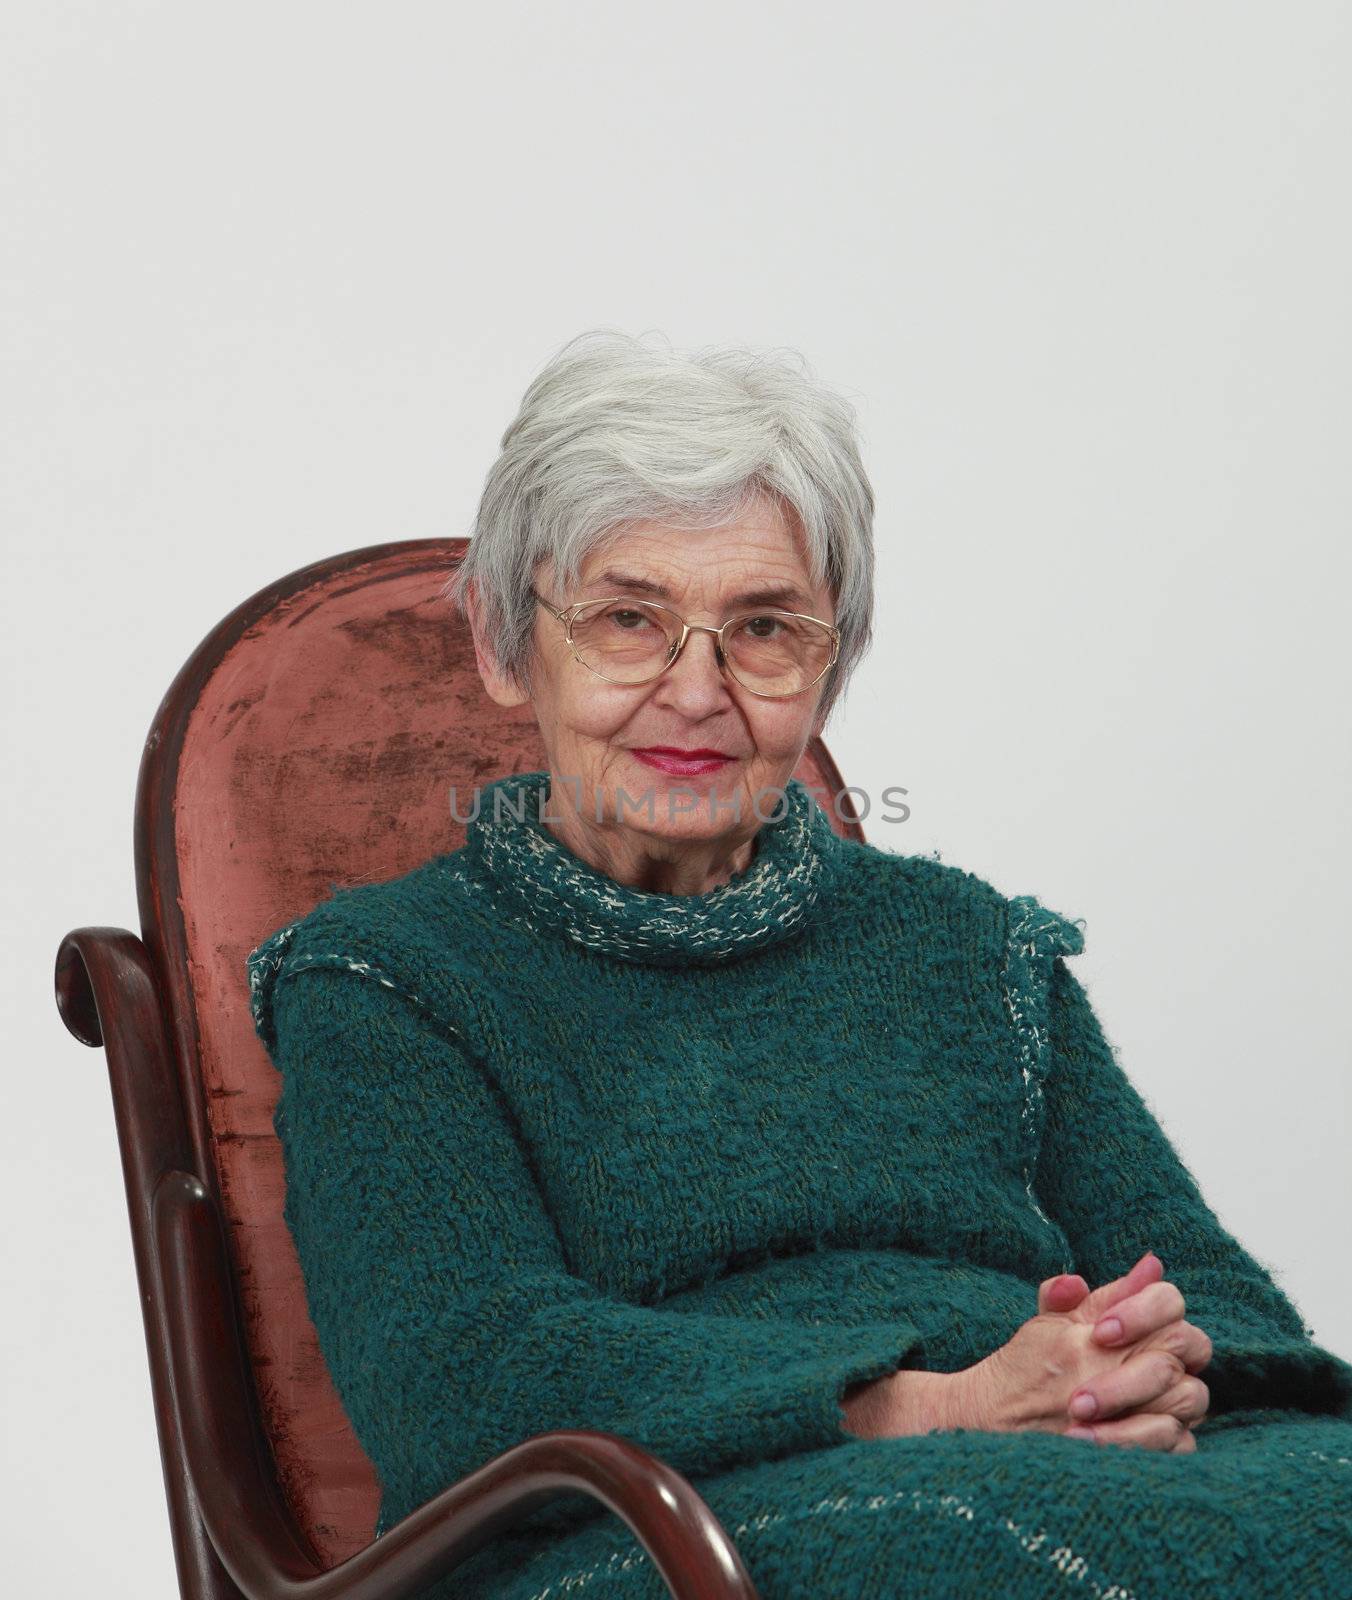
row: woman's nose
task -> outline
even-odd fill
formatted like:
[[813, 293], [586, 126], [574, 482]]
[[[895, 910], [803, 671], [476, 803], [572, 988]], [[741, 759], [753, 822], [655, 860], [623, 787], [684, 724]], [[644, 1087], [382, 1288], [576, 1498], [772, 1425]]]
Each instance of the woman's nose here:
[[706, 709], [710, 704], [728, 698], [728, 685], [719, 663], [719, 643], [716, 633], [692, 630], [678, 658], [657, 681], [668, 703], [678, 705], [687, 711]]

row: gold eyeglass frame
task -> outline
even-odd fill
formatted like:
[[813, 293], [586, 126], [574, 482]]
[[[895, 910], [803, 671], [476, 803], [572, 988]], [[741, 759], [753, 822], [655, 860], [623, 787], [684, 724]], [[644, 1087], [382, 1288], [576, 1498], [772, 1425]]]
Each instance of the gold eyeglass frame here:
[[[691, 633], [697, 631], [709, 632], [716, 637], [716, 655], [720, 669], [747, 692], [762, 698], [789, 698], [805, 693], [821, 681], [835, 664], [839, 656], [840, 634], [837, 627], [819, 618], [778, 608], [751, 608], [740, 611], [727, 619], [721, 627], [689, 623], [669, 606], [630, 595], [620, 595], [581, 601], [560, 610], [532, 587], [531, 595], [564, 626], [566, 640], [575, 658], [584, 668], [605, 681], [626, 687], [634, 687], [655, 681], [678, 660]], [[742, 681], [731, 667], [724, 644], [724, 634], [732, 624], [749, 616], [779, 616], [807, 620], [826, 630], [831, 637], [832, 649], [830, 658], [821, 671], [811, 682], [795, 690], [776, 693], [752, 689]], [[572, 627], [578, 613], [586, 607], [611, 604], [620, 600], [665, 612], [681, 624], [681, 634], [662, 666], [647, 678], [636, 680], [619, 680], [611, 678], [593, 668], [580, 655], [572, 636]]]

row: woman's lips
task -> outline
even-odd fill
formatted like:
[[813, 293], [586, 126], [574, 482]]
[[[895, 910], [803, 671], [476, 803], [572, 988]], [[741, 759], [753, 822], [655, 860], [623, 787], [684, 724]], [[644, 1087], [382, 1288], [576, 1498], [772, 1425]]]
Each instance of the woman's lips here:
[[656, 769], [672, 775], [690, 776], [711, 773], [721, 770], [733, 758], [721, 755], [682, 755], [658, 749], [635, 749], [630, 752], [639, 760]]

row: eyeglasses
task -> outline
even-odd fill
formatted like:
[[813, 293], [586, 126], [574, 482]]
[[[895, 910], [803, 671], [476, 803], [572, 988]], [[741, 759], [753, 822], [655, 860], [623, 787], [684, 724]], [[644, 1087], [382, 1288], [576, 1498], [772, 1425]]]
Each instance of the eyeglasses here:
[[718, 665], [743, 687], [755, 695], [777, 698], [801, 694], [821, 680], [838, 658], [840, 637], [837, 627], [804, 614], [774, 609], [741, 612], [729, 618], [720, 628], [688, 623], [669, 607], [625, 596], [579, 602], [561, 611], [532, 588], [532, 596], [564, 625], [567, 640], [577, 661], [606, 681], [632, 686], [652, 681], [677, 661], [691, 632], [704, 631], [715, 635]]

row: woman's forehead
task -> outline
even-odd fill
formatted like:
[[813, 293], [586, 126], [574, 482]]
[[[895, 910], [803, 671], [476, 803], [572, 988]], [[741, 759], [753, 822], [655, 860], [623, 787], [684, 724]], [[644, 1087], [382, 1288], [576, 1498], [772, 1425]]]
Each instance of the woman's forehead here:
[[784, 523], [762, 515], [711, 529], [691, 529], [652, 524], [631, 528], [589, 553], [580, 564], [579, 587], [598, 592], [603, 589], [671, 603], [693, 597], [730, 603], [794, 606], [816, 600], [822, 591], [814, 584], [800, 541]]

